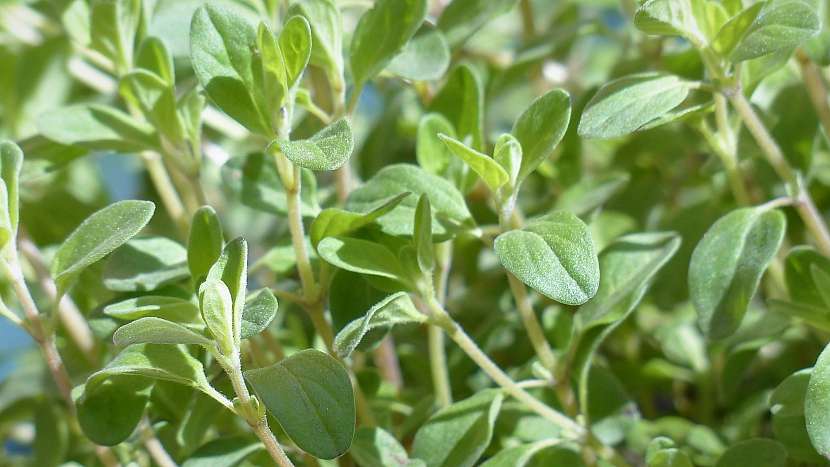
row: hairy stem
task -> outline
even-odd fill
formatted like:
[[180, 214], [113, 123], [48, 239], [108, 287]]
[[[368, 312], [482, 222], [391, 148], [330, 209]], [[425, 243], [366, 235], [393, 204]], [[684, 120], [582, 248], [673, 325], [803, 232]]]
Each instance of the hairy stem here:
[[490, 359], [466, 333], [446, 312], [434, 297], [424, 297], [428, 309], [430, 313], [430, 324], [441, 327], [472, 360], [495, 382], [507, 393], [524, 404], [530, 409], [556, 425], [562, 430], [564, 435], [580, 440], [585, 434], [584, 428], [566, 416], [550, 407], [534, 397], [522, 388], [514, 381]]
[[787, 184], [792, 196], [796, 201], [796, 209], [810, 232], [820, 251], [826, 256], [830, 257], [830, 233], [825, 222], [818, 211], [809, 193], [799, 179], [798, 175], [787, 162], [782, 151], [770, 134], [742, 92], [738, 89], [728, 92], [729, 99], [762, 150], [771, 166]]

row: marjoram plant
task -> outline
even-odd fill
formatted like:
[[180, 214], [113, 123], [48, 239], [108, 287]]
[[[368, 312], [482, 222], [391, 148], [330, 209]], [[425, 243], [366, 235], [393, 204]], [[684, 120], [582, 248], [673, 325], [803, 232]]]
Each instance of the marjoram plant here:
[[830, 0], [9, 0], [0, 2], [0, 332], [0, 464], [12, 466], [208, 466], [521, 467], [526, 466], [773, 467], [830, 465], [830, 196]]

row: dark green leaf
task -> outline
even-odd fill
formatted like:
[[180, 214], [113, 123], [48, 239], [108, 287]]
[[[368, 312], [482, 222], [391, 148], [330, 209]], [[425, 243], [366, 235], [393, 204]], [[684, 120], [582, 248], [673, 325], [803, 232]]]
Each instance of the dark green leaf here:
[[200, 447], [182, 464], [182, 467], [235, 467], [243, 462], [243, 461], [254, 453], [263, 449], [262, 445], [247, 437], [235, 436], [237, 437], [224, 437], [216, 439], [205, 444]]
[[355, 427], [355, 407], [353, 390], [347, 370], [335, 358], [316, 350], [306, 350], [297, 353], [272, 366], [244, 372], [246, 379], [250, 382], [258, 396], [289, 436], [301, 449], [319, 458], [332, 459], [342, 455], [351, 445]]
[[318, 254], [327, 262], [337, 267], [354, 272], [393, 279], [404, 282], [406, 275], [400, 262], [393, 252], [381, 244], [361, 239], [346, 237], [326, 237], [317, 246]]
[[377, 207], [365, 214], [357, 213], [336, 208], [325, 209], [314, 219], [309, 232], [311, 243], [316, 247], [323, 238], [333, 236], [339, 236], [346, 235], [372, 223], [377, 219], [394, 209], [410, 193], [401, 193], [385, 200]]
[[410, 460], [404, 447], [388, 432], [380, 428], [372, 428], [364, 427], [357, 430], [349, 453], [361, 467], [419, 467], [420, 461], [416, 460]]
[[729, 447], [718, 460], [716, 467], [748, 466], [767, 467], [785, 467], [787, 464], [787, 451], [781, 443], [770, 439], [758, 438], [754, 438], [739, 442]]
[[444, 10], [438, 20], [438, 28], [444, 32], [450, 45], [454, 47], [460, 45], [490, 20], [510, 10], [518, 2], [514, 0], [453, 0]]
[[110, 377], [93, 388], [82, 385], [75, 388], [72, 393], [77, 411], [78, 421], [84, 433], [89, 439], [98, 444], [108, 446], [113, 446], [127, 439], [133, 432], [144, 414], [153, 385], [152, 380], [141, 376], [129, 375]]
[[203, 281], [212, 265], [220, 258], [224, 243], [222, 227], [215, 210], [210, 206], [203, 206], [194, 213], [190, 228], [187, 247], [187, 261], [191, 276], [197, 286]]
[[423, 194], [419, 199], [416, 207], [414, 221], [413, 243], [416, 251], [418, 265], [422, 273], [429, 275], [433, 270], [435, 266], [434, 250], [432, 238], [432, 226], [431, 228], [432, 216], [429, 199], [427, 195]]
[[408, 294], [404, 292], [399, 292], [384, 299], [370, 308], [363, 317], [355, 320], [346, 325], [337, 335], [334, 342], [334, 349], [341, 358], [349, 357], [358, 346], [366, 334], [376, 328], [389, 328], [398, 324], [423, 323], [427, 316], [417, 311]]
[[821, 458], [811, 443], [806, 427], [805, 408], [805, 400], [812, 371], [811, 369], [804, 369], [794, 373], [782, 381], [770, 396], [770, 411], [772, 415], [772, 429], [777, 440], [784, 444], [789, 455], [793, 458], [808, 462], [818, 462]]
[[529, 107], [518, 117], [511, 131], [522, 147], [522, 161], [517, 183], [518, 185], [543, 162], [551, 156], [567, 130], [571, 112], [571, 102], [569, 94], [565, 91], [560, 89], [554, 89], [533, 101]]

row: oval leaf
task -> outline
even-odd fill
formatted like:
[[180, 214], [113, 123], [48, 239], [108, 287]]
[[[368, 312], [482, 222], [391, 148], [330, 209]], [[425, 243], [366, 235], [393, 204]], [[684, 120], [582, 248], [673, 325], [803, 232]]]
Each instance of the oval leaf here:
[[278, 301], [269, 288], [264, 288], [249, 295], [246, 300], [242, 314], [241, 339], [247, 339], [262, 332], [271, 322], [276, 316], [278, 309]]
[[314, 171], [328, 171], [335, 170], [343, 166], [348, 160], [353, 150], [353, 138], [349, 120], [344, 118], [326, 127], [307, 140], [287, 141], [278, 142], [279, 148], [287, 158], [297, 165]]
[[337, 335], [334, 342], [334, 350], [342, 358], [349, 357], [358, 346], [365, 335], [370, 331], [377, 328], [389, 328], [398, 324], [421, 323], [426, 320], [426, 316], [418, 311], [415, 307], [407, 293], [401, 292], [390, 296], [370, 308], [364, 317], [354, 320], [344, 327]]
[[554, 89], [533, 101], [529, 107], [518, 117], [511, 131], [522, 147], [522, 160], [517, 183], [518, 185], [543, 162], [551, 156], [567, 130], [571, 113], [571, 102], [569, 94], [565, 91], [560, 89]]
[[144, 317], [120, 327], [113, 335], [113, 342], [119, 346], [148, 343], [153, 344], [193, 344], [205, 346], [211, 345], [212, 341], [180, 324], [155, 317]]
[[453, 154], [462, 159], [488, 186], [494, 192], [500, 187], [509, 181], [509, 175], [494, 159], [488, 156], [468, 147], [459, 141], [453, 138], [443, 134], [439, 134], [438, 136], [450, 150]]
[[303, 450], [319, 458], [333, 459], [343, 454], [351, 446], [355, 425], [355, 405], [352, 385], [347, 371], [336, 359], [320, 351], [309, 349], [294, 354], [273, 366], [247, 371], [245, 375], [260, 399], [292, 440]]

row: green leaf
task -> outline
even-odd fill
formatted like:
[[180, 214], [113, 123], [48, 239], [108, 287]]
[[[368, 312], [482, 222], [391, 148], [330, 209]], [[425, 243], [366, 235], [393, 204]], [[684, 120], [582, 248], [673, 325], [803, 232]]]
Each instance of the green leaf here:
[[375, 329], [380, 328], [388, 329], [397, 324], [423, 323], [427, 316], [417, 311], [408, 294], [404, 292], [400, 292], [387, 297], [370, 308], [363, 317], [355, 320], [346, 325], [337, 335], [334, 342], [334, 351], [342, 358], [347, 358], [358, 346], [366, 334]]
[[773, 0], [764, 4], [763, 9], [754, 20], [730, 55], [730, 61], [739, 62], [756, 58], [784, 50], [792, 50], [820, 32], [821, 28], [821, 22], [813, 6], [808, 2], [801, 0]]
[[179, 244], [172, 240], [162, 237], [145, 237], [132, 239], [115, 251], [107, 261], [104, 273], [104, 285], [109, 289], [115, 291], [145, 291], [156, 290], [162, 286], [180, 281], [188, 277], [188, 271], [186, 263], [186, 250]]
[[559, 302], [571, 305], [578, 305], [584, 303], [596, 294], [600, 281], [600, 272], [597, 256], [588, 227], [573, 214], [559, 211], [529, 222], [522, 230], [513, 230], [499, 235], [495, 241], [495, 250], [503, 266], [524, 283], [540, 293]]
[[500, 187], [509, 181], [509, 175], [494, 159], [488, 156], [468, 147], [461, 142], [453, 138], [443, 134], [439, 134], [438, 136], [450, 150], [452, 153], [462, 159], [488, 186], [494, 192]]
[[578, 129], [579, 135], [585, 138], [615, 138], [634, 132], [669, 112], [681, 104], [689, 94], [689, 84], [676, 76], [659, 73], [645, 73], [622, 77], [603, 86], [591, 99], [583, 112]]
[[290, 15], [300, 15], [307, 19], [311, 29], [312, 43], [310, 63], [322, 68], [326, 71], [333, 85], [343, 86], [343, 69], [342, 20], [340, 12], [333, 0], [300, 0], [292, 3], [288, 10]]
[[163, 41], [156, 37], [146, 37], [141, 43], [135, 59], [135, 64], [137, 68], [147, 70], [160, 77], [167, 85], [172, 86], [175, 84], [175, 70], [172, 57]]
[[227, 286], [221, 280], [213, 279], [208, 279], [200, 286], [199, 295], [201, 313], [209, 331], [222, 353], [227, 356], [232, 354], [235, 347], [233, 299]]
[[477, 72], [469, 64], [462, 64], [452, 70], [445, 84], [431, 101], [428, 111], [443, 114], [456, 130], [456, 135], [442, 131], [462, 141], [470, 141], [473, 148], [480, 151], [484, 149], [485, 142], [483, 133], [484, 95], [483, 85]]
[[637, 28], [648, 34], [659, 35], [682, 36], [689, 40], [697, 47], [705, 45], [706, 38], [698, 23], [698, 18], [706, 18], [705, 2], [701, 0], [647, 0], [637, 10], [634, 17], [634, 23]]
[[76, 405], [78, 421], [85, 435], [96, 444], [107, 446], [114, 446], [127, 439], [135, 430], [144, 414], [153, 386], [153, 381], [141, 376], [128, 375], [110, 377], [92, 387], [87, 385], [78, 386], [71, 392]]
[[141, 15], [141, 2], [137, 0], [93, 0], [90, 5], [91, 9], [90, 26], [91, 48], [99, 52], [112, 61], [120, 72], [124, 72], [131, 67], [133, 60], [133, 51], [135, 39], [140, 27]]
[[354, 142], [349, 119], [343, 118], [326, 127], [308, 139], [292, 141], [278, 141], [279, 148], [286, 157], [298, 166], [317, 171], [328, 171], [335, 170], [343, 166], [348, 160], [353, 150]]
[[813, 446], [817, 452], [826, 458], [830, 453], [830, 349], [828, 345], [819, 356], [812, 371], [804, 400], [804, 413], [806, 420], [806, 429]]
[[431, 228], [432, 216], [429, 199], [426, 194], [422, 194], [418, 201], [415, 212], [414, 219], [414, 225], [413, 242], [417, 258], [418, 265], [422, 273], [429, 276], [433, 270], [435, 266], [434, 250], [432, 238], [432, 226]]
[[261, 443], [254, 441], [248, 437], [240, 436], [234, 436], [232, 437], [222, 437], [209, 442], [199, 447], [182, 465], [182, 467], [235, 467], [240, 464], [253, 454], [264, 449]]
[[518, 185], [543, 162], [551, 156], [567, 130], [571, 112], [571, 102], [569, 94], [565, 91], [560, 89], [554, 89], [533, 101], [529, 107], [521, 114], [515, 122], [511, 131], [522, 147], [522, 161], [517, 183]]
[[483, 453], [491, 441], [494, 423], [502, 405], [503, 395], [499, 390], [485, 390], [436, 412], [417, 432], [413, 443], [412, 456], [425, 461], [427, 467], [458, 467], [473, 466]]
[[380, 428], [374, 428], [362, 427], [356, 432], [352, 446], [349, 453], [361, 467], [419, 467], [424, 464], [418, 460], [410, 460], [404, 447], [388, 432]]
[[190, 301], [179, 298], [160, 296], [144, 296], [128, 299], [108, 305], [103, 309], [103, 313], [114, 318], [125, 320], [132, 320], [144, 317], [156, 317], [177, 322], [192, 323], [199, 320], [199, 309]]
[[387, 67], [387, 71], [406, 79], [417, 81], [439, 80], [448, 70], [450, 62], [450, 51], [446, 39], [440, 30], [424, 25], [403, 48]]
[[353, 390], [347, 370], [334, 358], [320, 351], [309, 349], [294, 354], [273, 366], [247, 371], [245, 375], [260, 399], [299, 448], [318, 458], [332, 459], [341, 455], [351, 446], [355, 424], [355, 407]]
[[[252, 153], [247, 155], [232, 158], [223, 167], [223, 173], [226, 184], [240, 197], [243, 204], [257, 210], [283, 215], [287, 213], [287, 207], [286, 194], [274, 163], [273, 156], [262, 153]], [[316, 195], [316, 182], [313, 172], [303, 168], [301, 172], [302, 179], [301, 188], [301, 212], [304, 217], [315, 217], [320, 211]]]
[[32, 444], [32, 465], [48, 467], [62, 465], [67, 455], [69, 440], [67, 425], [67, 420], [64, 413], [50, 400], [39, 402], [34, 410], [34, 418], [35, 438]]
[[205, 346], [212, 346], [212, 341], [180, 324], [155, 317], [143, 317], [120, 327], [113, 336], [113, 342], [119, 346], [126, 346], [132, 344], [193, 344]]
[[261, 65], [252, 50], [256, 42], [256, 30], [249, 21], [232, 10], [213, 3], [209, 3], [196, 10], [192, 19], [190, 31], [190, 58], [197, 78], [209, 97], [221, 110], [253, 132], [269, 137], [274, 134], [273, 126], [266, 107], [262, 90], [257, 83], [261, 75]]
[[830, 274], [830, 260], [812, 247], [808, 246], [797, 246], [788, 253], [785, 264], [785, 280], [791, 297], [795, 302], [811, 305], [818, 307], [830, 306], [830, 303], [826, 303], [815, 278], [814, 269], [818, 269]]
[[657, 437], [649, 445], [646, 454], [646, 463], [647, 467], [694, 467], [686, 453], [677, 448], [672, 440], [664, 437]]
[[768, 467], [784, 467], [788, 465], [787, 460], [787, 451], [781, 443], [770, 439], [760, 438], [754, 438], [738, 442], [729, 447], [718, 460], [716, 467], [729, 467], [743, 465], [747, 466]]
[[769, 401], [772, 418], [772, 429], [777, 440], [784, 444], [789, 454], [792, 458], [807, 462], [818, 462], [822, 459], [812, 444], [807, 429], [807, 424], [805, 416], [805, 400], [813, 369], [803, 369], [792, 374], [782, 381], [775, 389], [771, 395]]
[[241, 339], [247, 339], [260, 333], [267, 328], [276, 315], [278, 310], [278, 301], [269, 288], [263, 288], [247, 296], [242, 314]]
[[394, 57], [414, 35], [424, 21], [427, 11], [427, 0], [378, 0], [360, 19], [352, 36], [350, 50], [350, 61], [352, 74], [355, 84], [359, 87], [383, 70]]
[[4, 217], [8, 219], [10, 234], [14, 235], [17, 231], [19, 220], [19, 179], [24, 157], [23, 153], [17, 145], [9, 141], [2, 141], [0, 144], [0, 177], [4, 183], [6, 191], [7, 205], [1, 207], [5, 210]]
[[449, 44], [454, 47], [461, 45], [478, 30], [484, 26], [490, 20], [509, 11], [517, 2], [516, 0], [453, 0], [442, 12], [437, 24], [438, 28], [443, 31]]
[[508, 194], [518, 187], [518, 180], [521, 168], [522, 160], [522, 147], [518, 140], [511, 134], [504, 134], [500, 136], [495, 145], [493, 153], [493, 158], [505, 172], [508, 176], [507, 187], [503, 187]]
[[432, 227], [433, 236], [439, 241], [449, 236], [451, 232], [472, 227], [474, 222], [461, 193], [447, 181], [437, 176], [430, 174], [418, 167], [407, 164], [395, 164], [383, 168], [362, 186], [352, 192], [346, 204], [346, 209], [366, 213], [376, 208], [378, 201], [400, 193], [409, 192], [413, 195], [405, 198], [390, 212], [376, 220], [384, 233], [396, 236], [412, 236], [414, 231], [414, 212], [420, 195], [426, 194], [430, 199], [433, 214]]
[[758, 207], [738, 209], [721, 218], [712, 225], [696, 247], [690, 261], [688, 277], [690, 296], [699, 317], [699, 324], [705, 335], [712, 339], [720, 339], [729, 336], [737, 330], [749, 305], [750, 300], [755, 293], [763, 273], [781, 245], [786, 230], [786, 219], [780, 211]]
[[199, 360], [189, 354], [185, 347], [177, 345], [151, 344], [135, 344], [127, 347], [122, 351], [102, 369], [89, 376], [86, 383], [86, 391], [94, 391], [99, 386], [111, 378], [123, 376], [139, 376], [181, 384], [207, 392], [212, 390], [206, 378], [202, 364]]
[[455, 138], [455, 130], [452, 124], [442, 115], [438, 113], [427, 113], [419, 121], [416, 138], [416, 157], [419, 166], [431, 174], [440, 175], [444, 175], [453, 158], [452, 153], [447, 145], [441, 141], [438, 134], [443, 134]]
[[232, 302], [232, 331], [233, 341], [237, 347], [241, 339], [242, 317], [246, 297], [247, 283], [247, 259], [248, 249], [247, 242], [239, 236], [226, 245], [217, 261], [208, 272], [207, 281], [215, 280], [223, 282], [227, 286]]
[[752, 25], [766, 2], [758, 2], [746, 8], [730, 19], [727, 23], [723, 25], [712, 43], [712, 49], [722, 56], [728, 56], [738, 44]]
[[37, 120], [37, 126], [40, 133], [50, 140], [67, 145], [79, 145], [92, 150], [113, 150], [123, 152], [137, 152], [158, 147], [158, 137], [152, 125], [139, 121], [117, 109], [99, 104], [80, 104], [56, 109], [40, 115]]
[[539, 452], [555, 443], [555, 441], [547, 440], [543, 440], [535, 443], [514, 446], [503, 449], [482, 463], [480, 467], [524, 467], [530, 463], [532, 458]]
[[314, 220], [310, 228], [309, 233], [311, 244], [316, 248], [320, 241], [326, 237], [337, 236], [342, 236], [358, 230], [372, 223], [377, 219], [394, 209], [410, 193], [401, 193], [384, 200], [374, 209], [364, 214], [344, 210], [337, 208], [329, 208], [322, 211]]
[[222, 252], [224, 241], [221, 223], [215, 210], [210, 206], [203, 206], [194, 213], [191, 223], [187, 247], [187, 261], [191, 276], [197, 286], [204, 281], [211, 267], [219, 258]]
[[349, 271], [397, 280], [406, 283], [406, 277], [403, 267], [398, 259], [392, 251], [384, 245], [366, 240], [348, 237], [325, 237], [317, 246], [318, 253], [322, 259], [335, 266]]
[[166, 139], [167, 144], [182, 145], [184, 138], [184, 129], [177, 111], [177, 105], [174, 88], [160, 77], [150, 72], [143, 70], [136, 70], [123, 76], [120, 81], [119, 92], [130, 105], [141, 110], [142, 114]]
[[312, 42], [311, 29], [307, 20], [301, 16], [294, 16], [286, 20], [280, 33], [278, 39], [279, 46], [282, 56], [285, 75], [285, 80], [284, 84], [286, 88], [290, 89], [295, 87], [299, 81], [309, 61], [312, 51]]
[[74, 282], [78, 275], [87, 267], [100, 260], [133, 237], [148, 223], [153, 214], [155, 207], [153, 203], [148, 201], [128, 200], [114, 203], [94, 213], [81, 223], [66, 239], [56, 252], [51, 267], [51, 274], [56, 283], [59, 296], [64, 294]]

